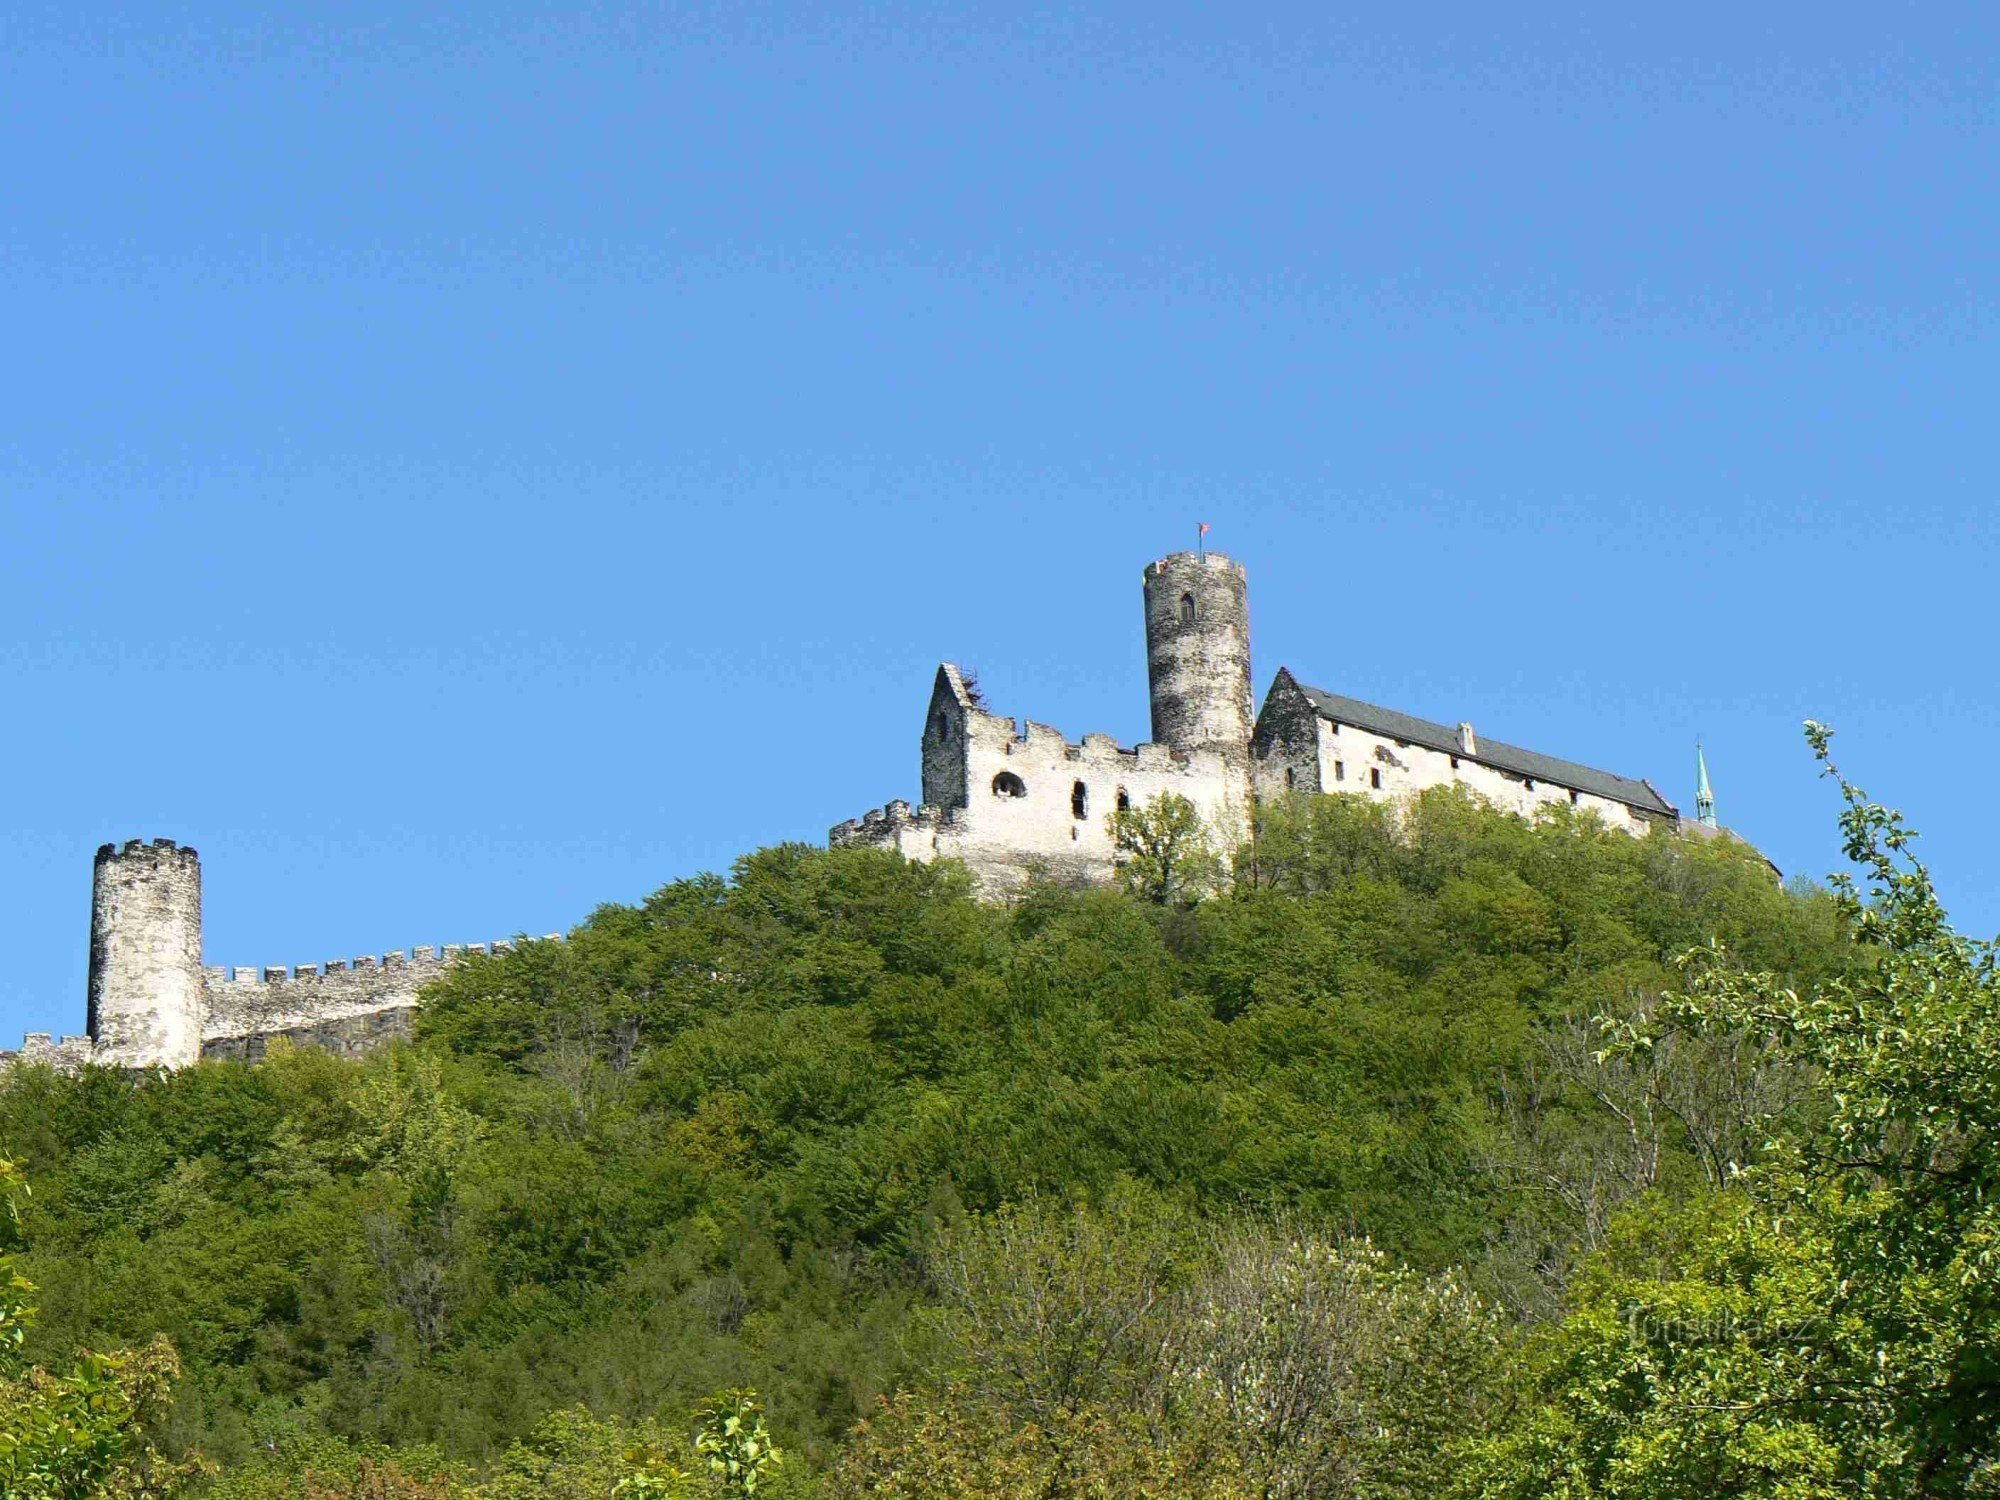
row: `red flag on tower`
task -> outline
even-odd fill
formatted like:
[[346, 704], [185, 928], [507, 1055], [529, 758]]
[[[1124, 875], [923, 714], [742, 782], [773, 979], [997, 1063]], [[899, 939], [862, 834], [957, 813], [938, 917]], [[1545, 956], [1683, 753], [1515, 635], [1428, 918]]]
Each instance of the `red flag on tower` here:
[[1210, 529], [1209, 522], [1198, 522], [1197, 549], [1198, 558], [1204, 554], [1203, 539]]

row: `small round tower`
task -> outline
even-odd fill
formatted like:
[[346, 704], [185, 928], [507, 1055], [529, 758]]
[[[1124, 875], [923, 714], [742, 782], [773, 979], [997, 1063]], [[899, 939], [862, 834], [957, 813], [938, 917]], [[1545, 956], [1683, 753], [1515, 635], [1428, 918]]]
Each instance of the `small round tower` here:
[[100, 1062], [125, 1067], [181, 1067], [200, 1059], [204, 1006], [201, 961], [202, 925], [200, 866], [196, 850], [162, 839], [101, 846], [95, 859], [88, 986], [88, 1027]]
[[1147, 565], [1143, 578], [1152, 737], [1155, 742], [1186, 752], [1206, 748], [1221, 752], [1233, 765], [1246, 767], [1253, 720], [1247, 580], [1244, 568], [1223, 554], [1180, 552]]

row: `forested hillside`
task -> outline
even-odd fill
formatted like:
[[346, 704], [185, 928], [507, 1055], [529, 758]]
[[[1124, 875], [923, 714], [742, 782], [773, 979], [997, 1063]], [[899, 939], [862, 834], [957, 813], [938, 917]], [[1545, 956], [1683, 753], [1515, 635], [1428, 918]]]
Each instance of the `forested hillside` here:
[[[1037, 887], [1011, 908], [975, 905], [960, 873], [870, 852], [783, 846], [593, 915], [570, 939], [473, 960], [426, 996], [416, 1044], [354, 1063], [303, 1050], [143, 1079], [22, 1069], [0, 1084], [0, 1149], [27, 1177], [17, 1261], [40, 1312], [12, 1375], [19, 1410], [86, 1351], [171, 1343], [172, 1397], [130, 1403], [153, 1448], [101, 1484], [248, 1495], [533, 1494], [1282, 1495], [1963, 1493], [1992, 1449], [1988, 1222], [1952, 1193], [1983, 1182], [1994, 1076], [1989, 959], [1946, 933], [1893, 821], [1852, 794], [1849, 830], [1876, 894], [1780, 885], [1760, 858], [1733, 842], [1630, 838], [1560, 817], [1532, 825], [1433, 792], [1402, 821], [1357, 798], [1312, 798], [1272, 811], [1228, 892], [1205, 899]], [[1921, 1277], [1862, 1289], [1857, 1246], [1893, 1220], [1891, 1257], [1922, 1253]], [[1806, 1316], [1824, 1317], [1825, 1367], [1803, 1374]], [[1774, 1375], [1768, 1350], [1803, 1347]]]

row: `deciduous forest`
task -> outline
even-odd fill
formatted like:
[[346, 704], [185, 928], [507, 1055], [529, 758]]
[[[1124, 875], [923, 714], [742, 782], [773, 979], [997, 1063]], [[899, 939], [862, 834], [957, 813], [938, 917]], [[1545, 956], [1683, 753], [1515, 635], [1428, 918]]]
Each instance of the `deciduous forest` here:
[[1741, 842], [1613, 833], [1568, 815], [1530, 823], [1441, 791], [1394, 811], [1338, 795], [1269, 807], [1248, 849], [1163, 855], [1134, 815], [1129, 890], [1030, 889], [1009, 906], [976, 904], [961, 871], [869, 851], [780, 846], [593, 915], [566, 941], [473, 958], [425, 995], [414, 1042], [356, 1060], [278, 1044], [261, 1065], [215, 1062], [155, 1077], [18, 1068], [0, 1088], [0, 1489], [16, 1495], [825, 1497], [1804, 1497], [1998, 1494], [2000, 1021], [1992, 949], [1953, 933], [1903, 823], [1830, 770], [1853, 876], [1785, 884]]

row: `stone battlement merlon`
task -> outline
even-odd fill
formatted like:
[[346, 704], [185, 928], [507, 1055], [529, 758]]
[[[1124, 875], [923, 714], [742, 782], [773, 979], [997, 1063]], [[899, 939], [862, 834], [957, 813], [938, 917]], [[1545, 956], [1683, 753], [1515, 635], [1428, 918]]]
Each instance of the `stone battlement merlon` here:
[[905, 828], [931, 829], [956, 824], [962, 816], [962, 808], [941, 808], [928, 803], [913, 807], [907, 800], [893, 799], [881, 807], [870, 809], [859, 818], [846, 820], [830, 829], [830, 842], [836, 846], [860, 842], [867, 842]]
[[123, 844], [103, 843], [96, 852], [95, 861], [100, 864], [112, 861], [140, 861], [154, 863], [170, 862], [185, 865], [198, 864], [199, 854], [193, 846], [181, 845], [172, 839], [158, 838], [150, 842], [140, 839], [125, 840]]
[[1199, 553], [1185, 550], [1167, 554], [1146, 565], [1143, 575], [1151, 577], [1161, 576], [1169, 572], [1189, 568], [1198, 568], [1229, 572], [1247, 580], [1247, 572], [1244, 564], [1221, 552], [1205, 549]]

